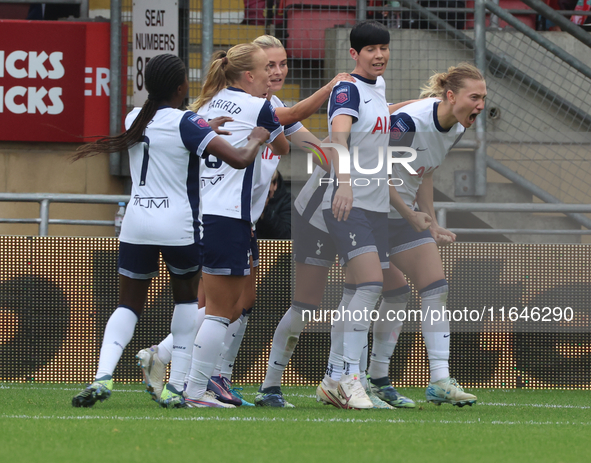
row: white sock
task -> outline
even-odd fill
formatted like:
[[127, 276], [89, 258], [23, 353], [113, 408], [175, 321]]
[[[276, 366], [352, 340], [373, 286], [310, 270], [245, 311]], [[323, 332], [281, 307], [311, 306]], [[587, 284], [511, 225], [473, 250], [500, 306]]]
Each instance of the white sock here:
[[172, 361], [171, 365], [169, 383], [178, 391], [183, 391], [185, 377], [191, 366], [192, 352], [193, 345], [197, 332], [197, 317], [198, 305], [196, 301], [191, 303], [185, 303], [175, 304], [175, 307], [171, 323], [171, 332], [173, 339]]
[[166, 338], [162, 340], [158, 346], [158, 350], [157, 353], [159, 358], [162, 363], [166, 365], [170, 362], [172, 357], [173, 344], [173, 336], [171, 332]]
[[229, 323], [229, 318], [206, 315], [202, 325], [197, 334], [193, 350], [192, 364], [188, 380], [187, 391], [188, 396], [192, 398], [199, 398], [205, 393], [208, 382], [212, 375], [217, 360], [223, 347], [223, 342]]
[[302, 310], [316, 311], [319, 307], [312, 305], [294, 301], [289, 309], [285, 314], [276, 328], [269, 357], [268, 366], [264, 381], [261, 387], [263, 389], [270, 387], [280, 387], [282, 375], [289, 362], [295, 348], [298, 342], [300, 335], [307, 323], [302, 316]]
[[344, 361], [343, 358], [343, 346], [344, 324], [344, 310], [347, 309], [355, 293], [355, 285], [346, 283], [344, 286], [342, 299], [337, 308], [339, 315], [338, 319], [332, 320], [331, 325], [331, 344], [329, 358], [325, 375], [338, 382], [340, 379], [342, 374]]
[[[430, 377], [430, 381], [433, 382], [449, 377], [450, 333], [450, 327], [449, 320], [442, 315], [446, 305], [448, 292], [448, 288], [446, 280], [440, 280], [423, 289], [420, 293], [422, 304], [421, 304], [423, 316], [422, 331], [429, 359]], [[439, 320], [431, 323], [432, 319]]]
[[110, 317], [105, 328], [97, 372], [95, 378], [98, 379], [104, 376], [112, 376], [115, 368], [125, 348], [132, 338], [138, 319], [137, 315], [130, 309], [125, 307], [119, 306]]
[[215, 368], [214, 372], [214, 376], [217, 376], [221, 374], [222, 365], [224, 361], [224, 357], [232, 344], [236, 338], [236, 334], [242, 324], [243, 318], [243, 314], [240, 317], [229, 325], [227, 329], [224, 341], [224, 346], [221, 353]]
[[402, 329], [403, 322], [398, 320], [395, 315], [399, 311], [404, 311], [406, 307], [411, 294], [409, 286], [407, 285], [403, 287], [383, 293], [383, 298], [379, 308], [379, 316], [373, 327], [373, 341], [370, 365], [368, 371], [369, 376], [373, 379], [377, 379], [389, 376], [389, 371], [390, 361], [397, 343], [398, 338]]
[[246, 330], [249, 317], [252, 312], [252, 308], [251, 308], [243, 312], [242, 321], [238, 329], [234, 338], [223, 356], [223, 359], [220, 371], [220, 375], [231, 381], [232, 373], [236, 358], [238, 354]]
[[[202, 325], [205, 318], [205, 306], [198, 310], [197, 317], [197, 334]], [[188, 384], [189, 380], [190, 368], [189, 368], [185, 375], [184, 384]]]
[[358, 285], [354, 295], [347, 309], [344, 314], [345, 327], [343, 339], [343, 354], [344, 364], [343, 375], [360, 374], [359, 365], [364, 346], [368, 343], [368, 331], [371, 323], [370, 312], [374, 309], [382, 290], [382, 284], [379, 282], [371, 282]]
[[[165, 339], [164, 338], [158, 346], [158, 356], [161, 362], [166, 365], [170, 362], [172, 358], [173, 342], [173, 337], [171, 332]], [[205, 307], [198, 309], [196, 321], [196, 326], [197, 332], [203, 321], [205, 315]], [[186, 376], [188, 376], [188, 371]]]

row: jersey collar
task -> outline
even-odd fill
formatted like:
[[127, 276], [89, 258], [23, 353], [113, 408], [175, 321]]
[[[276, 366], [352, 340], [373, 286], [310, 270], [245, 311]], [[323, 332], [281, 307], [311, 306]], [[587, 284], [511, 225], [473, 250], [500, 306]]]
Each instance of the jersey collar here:
[[437, 111], [440, 101], [436, 101], [435, 103], [434, 101], [433, 112], [433, 118], [434, 124], [438, 131], [442, 133], [447, 133], [451, 130], [451, 126], [449, 129], [444, 129], [440, 124], [437, 117]]
[[246, 93], [244, 90], [234, 87], [230, 86], [228, 86], [227, 89], [233, 91], [241, 92]]
[[351, 74], [351, 76], [356, 77], [354, 78], [358, 79], [367, 84], [374, 85], [376, 84], [377, 80], [373, 80], [365, 78], [357, 74]]

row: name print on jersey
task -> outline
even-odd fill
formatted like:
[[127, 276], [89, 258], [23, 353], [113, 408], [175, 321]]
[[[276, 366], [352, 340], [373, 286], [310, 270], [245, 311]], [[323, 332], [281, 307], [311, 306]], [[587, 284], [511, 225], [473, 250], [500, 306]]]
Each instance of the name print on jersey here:
[[208, 109], [221, 109], [226, 111], [231, 114], [239, 114], [242, 110], [237, 104], [231, 101], [220, 99], [214, 99], [209, 104]]

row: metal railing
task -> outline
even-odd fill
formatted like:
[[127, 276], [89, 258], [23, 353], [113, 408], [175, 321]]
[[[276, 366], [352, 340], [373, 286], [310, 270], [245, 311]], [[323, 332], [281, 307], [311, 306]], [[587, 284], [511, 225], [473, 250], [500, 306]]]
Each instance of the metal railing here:
[[[531, 203], [466, 203], [444, 202], [435, 202], [434, 206], [437, 216], [437, 221], [439, 225], [445, 228], [447, 224], [447, 212], [504, 212], [527, 213], [561, 213], [565, 214], [586, 213], [591, 212], [591, 204], [553, 204]], [[450, 228], [449, 230], [457, 234], [528, 234], [551, 235], [591, 235], [591, 230], [561, 230], [517, 229], [519, 228], [507, 229], [481, 228]]]
[[39, 236], [48, 236], [48, 227], [50, 224], [71, 225], [110, 226], [114, 226], [114, 220], [50, 219], [49, 216], [49, 207], [51, 203], [75, 203], [98, 204], [116, 204], [120, 202], [128, 203], [130, 199], [130, 195], [100, 195], [66, 194], [38, 193], [34, 194], [6, 193], [0, 193], [0, 201], [5, 202], [37, 202], [40, 206], [39, 218], [4, 218], [0, 217], [0, 223], [13, 223], [28, 224], [35, 223], [39, 224]]
[[[49, 219], [49, 207], [51, 203], [115, 204], [122, 202], [129, 203], [130, 195], [111, 195], [35, 194], [0, 193], [0, 202], [36, 202], [40, 204], [39, 218], [0, 218], [0, 223], [34, 223], [39, 224], [39, 236], [48, 236], [48, 228], [49, 224], [72, 225], [113, 226], [114, 220], [53, 219]], [[591, 204], [550, 204], [528, 203], [471, 203], [435, 202], [434, 206], [437, 214], [437, 221], [443, 227], [447, 226], [447, 212], [491, 212], [556, 213], [570, 214], [579, 213], [591, 213]], [[530, 229], [450, 228], [451, 231], [457, 234], [528, 234], [551, 235], [584, 235], [591, 234], [591, 230], [548, 230]]]

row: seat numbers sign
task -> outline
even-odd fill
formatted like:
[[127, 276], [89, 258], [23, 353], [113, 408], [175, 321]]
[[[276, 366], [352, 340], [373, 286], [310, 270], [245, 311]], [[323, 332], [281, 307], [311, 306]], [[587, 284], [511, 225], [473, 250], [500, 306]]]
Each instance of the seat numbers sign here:
[[135, 0], [133, 4], [133, 87], [134, 91], [133, 102], [135, 106], [142, 106], [148, 96], [148, 92], [145, 85], [145, 74], [146, 66], [151, 58], [160, 54], [168, 53], [178, 55], [179, 40], [178, 29], [178, 1], [168, 0]]

